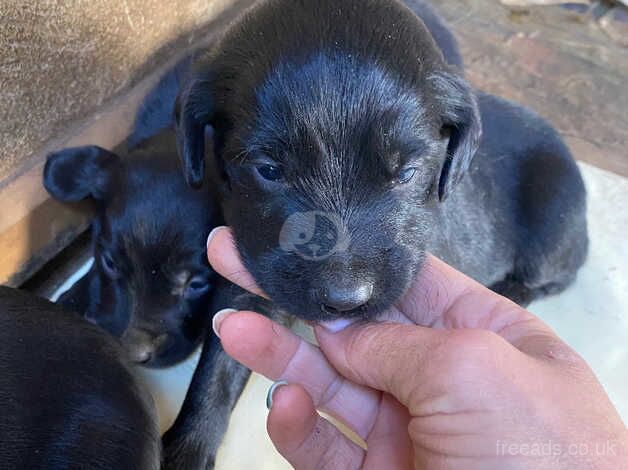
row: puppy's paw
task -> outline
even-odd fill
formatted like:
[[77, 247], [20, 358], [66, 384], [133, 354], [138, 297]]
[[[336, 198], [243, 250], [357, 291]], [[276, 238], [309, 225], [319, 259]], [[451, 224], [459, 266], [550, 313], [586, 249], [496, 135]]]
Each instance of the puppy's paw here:
[[528, 288], [523, 282], [507, 277], [507, 278], [488, 287], [493, 291], [511, 300], [524, 308], [531, 303], [537, 296], [537, 292]]
[[209, 444], [203, 439], [193, 433], [181, 432], [175, 429], [170, 429], [162, 436], [163, 454], [163, 464], [162, 468], [166, 470], [213, 470], [215, 465], [215, 452]]

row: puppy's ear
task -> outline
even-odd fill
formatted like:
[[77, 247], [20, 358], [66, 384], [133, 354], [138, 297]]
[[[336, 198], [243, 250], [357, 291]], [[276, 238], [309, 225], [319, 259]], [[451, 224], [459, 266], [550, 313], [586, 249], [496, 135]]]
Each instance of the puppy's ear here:
[[184, 175], [188, 184], [193, 187], [198, 187], [202, 185], [205, 172], [205, 129], [210, 123], [213, 113], [208, 80], [194, 80], [180, 92], [175, 104], [175, 120], [178, 152], [181, 159]]
[[436, 95], [441, 104], [442, 128], [442, 134], [449, 137], [446, 158], [442, 168], [438, 188], [440, 201], [445, 200], [462, 178], [469, 167], [479, 145], [482, 132], [481, 120], [476, 97], [467, 82], [462, 78], [452, 73], [446, 72], [441, 72], [431, 76], [431, 81], [435, 89]]
[[99, 200], [103, 198], [115, 167], [119, 162], [119, 158], [116, 154], [97, 146], [86, 146], [65, 149], [48, 155], [43, 174], [44, 187], [55, 198], [64, 202], [75, 202], [90, 197]]

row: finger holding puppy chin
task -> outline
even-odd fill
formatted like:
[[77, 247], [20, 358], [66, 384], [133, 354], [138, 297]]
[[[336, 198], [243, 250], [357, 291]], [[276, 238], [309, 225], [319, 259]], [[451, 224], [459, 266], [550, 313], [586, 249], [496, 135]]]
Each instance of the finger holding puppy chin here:
[[[288, 329], [259, 314], [226, 310], [216, 314], [214, 327], [227, 353], [239, 362], [271, 379], [284, 382], [280, 387], [271, 389], [271, 413], [268, 419], [269, 433], [279, 451], [297, 468], [317, 468], [318, 458], [332, 459], [337, 468], [358, 468], [363, 458], [363, 451], [345, 438], [334, 426], [316, 414], [316, 409], [326, 412], [344, 423], [368, 444], [370, 450], [364, 463], [364, 468], [380, 468], [393, 462], [399, 462], [393, 468], [408, 468], [411, 446], [407, 432], [409, 417], [406, 409], [391, 396], [355, 384], [341, 376], [331, 367], [319, 349], [309, 344]], [[284, 393], [293, 397], [287, 399], [289, 406], [281, 401], [277, 405], [277, 396], [283, 397]], [[334, 445], [320, 447], [321, 442], [328, 441]]]
[[[319, 326], [315, 330], [321, 349], [334, 368], [343, 376], [356, 383], [389, 393], [406, 406], [410, 416], [408, 431], [414, 445], [413, 456], [417, 468], [478, 468], [586, 468], [593, 461], [598, 469], [624, 468], [628, 463], [628, 431], [600, 384], [586, 363], [537, 319], [528, 314], [513, 315], [508, 304], [493, 298], [495, 310], [486, 318], [524, 318], [503, 325], [498, 331], [463, 328], [459, 330], [434, 329], [389, 323], [353, 325], [343, 331], [334, 333]], [[551, 442], [561, 451], [554, 454], [532, 454], [518, 450], [542, 445]], [[593, 455], [568, 454], [573, 445], [588, 449], [613, 447], [613, 452]], [[481, 306], [470, 304], [469, 316]], [[487, 300], [496, 294], [486, 293]]]
[[[344, 324], [341, 330], [315, 326], [320, 351], [269, 319], [253, 313], [233, 313], [218, 326], [225, 350], [237, 360], [272, 379], [285, 379], [302, 387], [279, 387], [280, 403], [292, 403], [296, 409], [276, 407], [268, 421], [269, 431], [279, 451], [298, 468], [319, 468], [322, 462], [331, 462], [338, 468], [369, 467], [368, 462], [388, 462], [398, 456], [400, 469], [411, 461], [420, 468], [442, 467], [445, 463], [463, 468], [503, 468], [506, 461], [514, 467], [554, 468], [558, 461], [577, 469], [585, 460], [594, 458], [600, 468], [620, 468], [628, 460], [628, 435], [625, 427], [602, 387], [584, 361], [534, 315], [494, 293], [429, 255], [422, 271], [394, 311], [408, 321]], [[209, 241], [208, 256], [218, 273], [233, 273], [229, 279], [252, 286], [250, 275], [247, 279], [228, 231], [220, 231]], [[592, 448], [606, 443], [614, 453], [600, 456], [546, 455], [534, 457], [508, 454], [511, 445], [530, 445], [553, 441], [563, 450], [574, 441]], [[314, 408], [326, 408], [331, 414], [340, 418], [368, 442], [367, 453], [340, 438], [337, 429], [317, 415]], [[389, 396], [398, 406], [385, 405], [384, 398]], [[295, 429], [287, 433], [280, 430], [282, 424]], [[530, 441], [530, 430], [535, 430], [535, 441]]]

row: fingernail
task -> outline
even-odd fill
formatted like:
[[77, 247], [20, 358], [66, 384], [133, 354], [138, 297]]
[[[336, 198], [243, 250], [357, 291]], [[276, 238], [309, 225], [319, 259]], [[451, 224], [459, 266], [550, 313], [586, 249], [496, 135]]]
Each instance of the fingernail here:
[[217, 226], [219, 227], [215, 227], [209, 234], [206, 242], [206, 246], [208, 246], [212, 239], [219, 230], [226, 228], [226, 226]]
[[266, 405], [267, 409], [271, 410], [273, 403], [273, 396], [277, 389], [282, 386], [288, 385], [288, 381], [278, 381], [274, 383], [273, 383], [269, 389], [266, 398]]
[[237, 310], [231, 308], [227, 308], [219, 311], [213, 316], [212, 323], [212, 327], [215, 334], [220, 338], [220, 326], [226, 317], [233, 313], [237, 312]]
[[336, 333], [341, 331], [345, 329], [357, 321], [356, 319], [338, 319], [340, 320], [329, 321], [320, 323], [321, 326], [332, 333]]

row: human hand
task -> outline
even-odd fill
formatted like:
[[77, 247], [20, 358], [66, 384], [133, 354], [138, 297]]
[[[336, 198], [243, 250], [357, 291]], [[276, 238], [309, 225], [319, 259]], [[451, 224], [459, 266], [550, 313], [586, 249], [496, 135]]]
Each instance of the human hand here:
[[[267, 424], [269, 433], [279, 452], [296, 468], [482, 468], [606, 468], [611, 469], [628, 468], [628, 432], [597, 379], [585, 362], [540, 320], [508, 300], [497, 295], [433, 257], [428, 257], [423, 270], [404, 298], [377, 323], [355, 324], [335, 333], [318, 326], [314, 328], [320, 350], [270, 320], [251, 312], [234, 313], [217, 319], [216, 326], [226, 352], [246, 366], [274, 380], [285, 380], [290, 384], [276, 389]], [[214, 231], [208, 246], [208, 257], [214, 268], [225, 277], [263, 296], [241, 264], [228, 229]], [[352, 442], [316, 413], [317, 408], [344, 422], [367, 442], [366, 450]]]

